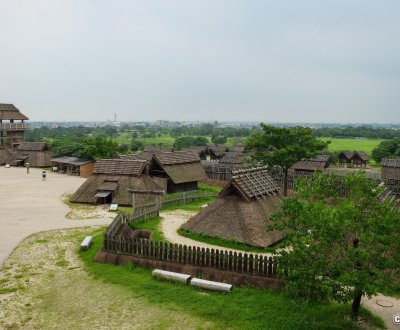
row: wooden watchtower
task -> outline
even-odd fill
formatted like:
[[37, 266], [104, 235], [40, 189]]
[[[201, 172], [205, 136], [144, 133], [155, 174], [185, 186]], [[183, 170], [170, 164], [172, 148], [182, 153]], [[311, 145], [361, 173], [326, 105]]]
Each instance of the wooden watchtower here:
[[24, 141], [24, 135], [26, 130], [28, 130], [28, 126], [26, 122], [29, 118], [23, 114], [12, 104], [0, 104], [0, 148], [9, 148], [12, 152]]

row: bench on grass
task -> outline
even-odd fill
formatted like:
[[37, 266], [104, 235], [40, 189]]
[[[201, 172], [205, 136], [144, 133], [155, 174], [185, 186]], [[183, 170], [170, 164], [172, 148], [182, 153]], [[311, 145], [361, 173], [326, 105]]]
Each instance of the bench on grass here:
[[156, 270], [153, 270], [152, 275], [157, 278], [173, 281], [183, 283], [188, 285], [191, 277], [191, 275], [183, 274], [174, 272], [166, 271], [158, 269], [154, 269]]
[[232, 288], [232, 286], [233, 285], [220, 282], [211, 281], [195, 278], [194, 278], [190, 281], [190, 285], [204, 289], [212, 290], [216, 291], [231, 292]]
[[86, 236], [82, 242], [80, 248], [81, 246], [81, 250], [85, 251], [88, 250], [92, 242], [93, 237], [91, 236]]

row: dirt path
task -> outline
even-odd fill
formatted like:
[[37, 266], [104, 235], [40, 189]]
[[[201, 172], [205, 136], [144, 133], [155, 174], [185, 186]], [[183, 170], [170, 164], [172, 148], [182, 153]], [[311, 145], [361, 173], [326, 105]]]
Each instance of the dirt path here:
[[[234, 252], [243, 253], [247, 253], [240, 250], [231, 249], [227, 248], [222, 248], [219, 246], [201, 242], [182, 236], [177, 233], [177, 230], [192, 217], [195, 213], [193, 212], [176, 210], [176, 211], [161, 212], [160, 215], [162, 218], [161, 224], [163, 233], [165, 238], [170, 242], [179, 244], [202, 247], [206, 248], [221, 249]], [[268, 253], [258, 253], [259, 255], [272, 256], [272, 254]]]
[[46, 181], [42, 181], [41, 170], [32, 168], [31, 167], [29, 176], [24, 168], [10, 168], [0, 167], [0, 224], [2, 229], [0, 232], [0, 265], [2, 265], [8, 256], [17, 245], [28, 236], [34, 233], [47, 230], [56, 229], [109, 224], [115, 214], [109, 213], [100, 208], [95, 212], [92, 218], [81, 220], [75, 220], [72, 216], [69, 220], [66, 216], [70, 210], [68, 206], [63, 202], [63, 195], [74, 192], [85, 180], [84, 178], [48, 172]]
[[[388, 329], [399, 330], [400, 328], [400, 324], [394, 324], [393, 319], [394, 315], [400, 315], [400, 299], [389, 297], [382, 295], [377, 295], [370, 299], [366, 298], [363, 298], [362, 305], [367, 308], [372, 312], [380, 317], [384, 320], [385, 324]], [[386, 307], [380, 305], [385, 305], [389, 307]], [[390, 305], [394, 305], [390, 307]]]

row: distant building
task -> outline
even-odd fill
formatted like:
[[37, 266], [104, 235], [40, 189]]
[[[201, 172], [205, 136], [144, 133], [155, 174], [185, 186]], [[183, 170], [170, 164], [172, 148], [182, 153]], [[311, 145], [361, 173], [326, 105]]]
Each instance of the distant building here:
[[49, 167], [51, 164], [51, 159], [52, 157], [51, 152], [48, 147], [47, 143], [43, 142], [22, 142], [18, 147], [11, 155], [7, 160], [7, 164], [9, 164], [12, 166], [26, 166], [28, 163], [30, 167]]
[[381, 162], [382, 170], [382, 181], [384, 181], [386, 185], [387, 184], [391, 184], [395, 182], [398, 183], [400, 182], [400, 158], [391, 159], [387, 158], [383, 158]]
[[71, 157], [66, 156], [62, 157], [51, 159], [51, 165], [54, 172], [64, 173], [72, 175], [78, 175], [82, 177], [90, 177], [93, 173], [95, 161], [90, 159]]
[[0, 164], [5, 164], [10, 157], [13, 151], [17, 149], [20, 144], [24, 141], [24, 134], [27, 129], [28, 131], [28, 126], [26, 122], [29, 118], [23, 114], [12, 104], [4, 104], [0, 103]]
[[321, 172], [326, 168], [327, 168], [329, 164], [330, 156], [328, 155], [320, 155], [316, 157], [309, 159], [303, 159], [297, 162], [293, 165], [292, 165], [290, 169], [295, 173], [292, 173], [296, 176], [309, 176], [315, 173], [316, 172]]

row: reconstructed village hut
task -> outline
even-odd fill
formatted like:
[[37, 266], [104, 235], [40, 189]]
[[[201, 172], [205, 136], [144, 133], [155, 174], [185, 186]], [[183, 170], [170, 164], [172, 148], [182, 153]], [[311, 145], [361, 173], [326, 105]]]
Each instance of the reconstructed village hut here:
[[192, 152], [179, 151], [177, 152], [169, 152], [154, 154], [154, 155], [149, 167], [149, 172], [150, 176], [165, 179], [167, 182], [167, 192], [171, 193], [197, 190], [198, 186], [198, 181], [203, 180], [207, 178], [206, 174], [200, 162], [200, 158], [196, 153]]
[[282, 233], [274, 231], [268, 231], [267, 227], [270, 223], [269, 219], [271, 215], [279, 210], [281, 199], [278, 188], [265, 168], [252, 169], [235, 172], [230, 182], [219, 195], [215, 202], [201, 210], [200, 213], [190, 219], [182, 228], [194, 232], [228, 239], [258, 247], [267, 247], [279, 241], [284, 237]]
[[167, 152], [171, 152], [174, 150], [170, 147], [162, 146], [146, 145], [148, 146], [145, 146], [143, 152], [148, 153], [155, 154], [153, 153]]
[[318, 171], [318, 172], [322, 172], [323, 170], [329, 166], [330, 155], [319, 155], [319, 156], [309, 159], [301, 159], [303, 160], [296, 162], [293, 166], [292, 164], [291, 169], [296, 176], [309, 176], [313, 174]]
[[93, 173], [95, 161], [90, 159], [71, 157], [66, 156], [62, 157], [51, 159], [51, 165], [54, 172], [64, 173], [73, 175], [77, 175], [83, 177], [90, 177]]
[[361, 151], [357, 151], [353, 154], [352, 161], [354, 167], [366, 167], [367, 163], [369, 159], [368, 155], [365, 152]]
[[219, 144], [214, 146], [209, 146], [208, 148], [211, 160], [217, 160], [221, 159], [228, 150], [228, 149], [225, 145]]
[[351, 151], [345, 150], [347, 151], [341, 151], [338, 156], [339, 161], [339, 165], [351, 165], [353, 156], [354, 153]]
[[48, 147], [47, 143], [43, 142], [22, 142], [18, 147], [16, 151], [14, 151], [7, 161], [7, 163], [13, 166], [25, 166], [29, 163], [29, 167], [49, 167], [51, 164], [51, 152]]
[[189, 148], [185, 148], [181, 151], [187, 151], [197, 153], [200, 159], [203, 160], [207, 160], [207, 156], [209, 156], [209, 152], [207, 146], [194, 146]]
[[146, 161], [134, 160], [112, 159], [104, 159], [96, 161], [92, 176], [88, 178], [85, 182], [74, 194], [71, 199], [71, 202], [98, 204], [105, 204], [114, 203], [122, 205], [132, 205], [132, 195], [126, 189], [145, 190], [162, 190], [162, 187], [150, 177], [143, 174], [146, 165]]

